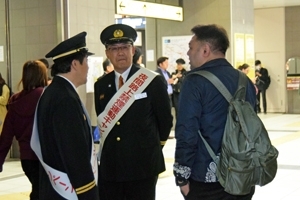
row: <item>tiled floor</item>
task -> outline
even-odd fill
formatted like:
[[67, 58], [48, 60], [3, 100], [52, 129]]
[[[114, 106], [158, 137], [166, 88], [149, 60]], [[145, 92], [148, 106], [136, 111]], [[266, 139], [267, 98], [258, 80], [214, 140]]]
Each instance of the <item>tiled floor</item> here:
[[[261, 114], [260, 116], [269, 132], [269, 135], [273, 143], [280, 152], [278, 162], [279, 166], [277, 174], [273, 182], [263, 187], [256, 187], [256, 191], [253, 200], [261, 200], [265, 199], [280, 200], [295, 200], [300, 199], [300, 158], [299, 154], [300, 150], [300, 115], [274, 114], [269, 113], [265, 115]], [[22, 171], [19, 161], [7, 161], [4, 165], [4, 169], [2, 173], [0, 173], [0, 200], [22, 200], [29, 199], [30, 184]], [[157, 186], [157, 200], [181, 200], [183, 199], [179, 191], [179, 188], [175, 186], [174, 179], [172, 172], [172, 167], [174, 160], [174, 153], [175, 139], [169, 139], [164, 149], [164, 153], [166, 162], [167, 170], [160, 175]]]

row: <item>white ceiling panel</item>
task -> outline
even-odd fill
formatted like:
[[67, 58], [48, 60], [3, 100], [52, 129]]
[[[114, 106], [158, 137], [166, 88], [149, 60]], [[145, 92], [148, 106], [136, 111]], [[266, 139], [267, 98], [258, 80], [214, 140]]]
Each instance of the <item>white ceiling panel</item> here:
[[263, 8], [280, 7], [297, 6], [299, 6], [300, 4], [300, 0], [254, 0], [254, 8]]

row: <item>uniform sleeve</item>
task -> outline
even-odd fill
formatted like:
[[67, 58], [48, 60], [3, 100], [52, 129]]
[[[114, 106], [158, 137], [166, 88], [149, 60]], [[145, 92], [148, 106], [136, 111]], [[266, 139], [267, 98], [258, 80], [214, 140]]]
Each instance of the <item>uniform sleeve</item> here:
[[56, 139], [56, 144], [59, 150], [58, 154], [61, 158], [59, 159], [61, 160], [72, 185], [77, 194], [79, 199], [98, 199], [98, 193], [90, 160], [91, 156], [91, 137], [89, 128], [90, 128], [87, 124], [87, 118], [85, 115], [80, 103], [73, 99], [70, 103], [70, 99], [61, 101], [59, 106], [65, 109], [56, 109], [54, 116], [53, 122], [54, 126], [54, 136]]
[[94, 101], [95, 109], [97, 117], [98, 117], [98, 116], [100, 113], [100, 107], [99, 100], [100, 96], [99, 91], [98, 85], [99, 87], [99, 82], [97, 82], [99, 81], [95, 82], [94, 87]]
[[153, 107], [155, 116], [156, 116], [158, 125], [159, 133], [160, 137], [161, 145], [164, 146], [167, 140], [170, 133], [172, 127], [173, 119], [171, 112], [171, 108], [170, 104], [169, 99], [165, 85], [161, 77], [162, 76], [156, 76], [153, 81], [152, 91], [153, 98], [151, 103]]

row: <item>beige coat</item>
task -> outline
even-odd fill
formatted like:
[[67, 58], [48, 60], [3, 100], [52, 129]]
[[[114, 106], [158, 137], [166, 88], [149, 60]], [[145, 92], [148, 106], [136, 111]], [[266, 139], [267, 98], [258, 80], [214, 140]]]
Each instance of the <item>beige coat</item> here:
[[7, 109], [6, 106], [10, 97], [10, 91], [7, 85], [3, 85], [3, 89], [2, 89], [3, 91], [1, 96], [0, 97], [0, 124], [1, 122], [0, 127], [0, 134], [1, 134], [4, 121], [5, 117], [7, 113]]

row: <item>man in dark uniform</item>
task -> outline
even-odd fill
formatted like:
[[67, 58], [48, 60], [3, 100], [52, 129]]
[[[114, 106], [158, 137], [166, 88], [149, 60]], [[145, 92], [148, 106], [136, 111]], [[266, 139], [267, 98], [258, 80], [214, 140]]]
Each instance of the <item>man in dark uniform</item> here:
[[86, 32], [83, 32], [62, 42], [49, 52], [46, 56], [48, 58], [53, 58], [54, 64], [51, 71], [51, 75], [54, 76], [52, 83], [46, 89], [41, 97], [37, 108], [36, 117], [37, 130], [40, 142], [41, 152], [42, 158], [41, 162], [67, 175], [69, 182], [61, 179], [62, 177], [56, 175], [50, 170], [44, 166], [40, 172], [40, 195], [42, 200], [53, 200], [66, 199], [62, 197], [62, 193], [57, 192], [53, 185], [62, 186], [64, 190], [71, 192], [66, 195], [76, 195], [67, 199], [85, 199], [95, 200], [99, 199], [97, 184], [97, 163], [91, 161], [93, 157], [95, 158], [89, 117], [76, 91], [77, 87], [86, 83], [88, 70], [87, 57], [92, 54], [85, 48], [85, 42]]
[[[121, 116], [120, 113], [113, 117], [118, 119], [116, 123], [111, 124], [111, 128], [107, 135], [105, 140], [101, 142], [103, 146], [101, 154], [99, 170], [100, 196], [100, 200], [109, 200], [113, 199], [118, 200], [155, 200], [155, 191], [158, 175], [165, 170], [165, 164], [162, 149], [169, 135], [172, 125], [172, 118], [167, 91], [161, 77], [150, 70], [136, 66], [132, 61], [135, 50], [133, 44], [137, 36], [136, 32], [132, 27], [121, 24], [116, 24], [107, 27], [102, 32], [100, 36], [101, 41], [106, 47], [106, 56], [114, 64], [114, 72], [110, 73], [98, 80], [95, 89], [95, 94], [96, 114], [98, 115], [98, 123], [101, 129], [104, 122], [99, 119], [106, 111], [110, 106], [109, 102], [118, 97], [118, 94], [123, 90], [127, 90], [127, 84], [128, 86], [136, 75], [142, 72], [153, 74], [153, 79], [140, 93], [132, 95], [133, 102]], [[118, 77], [121, 77], [125, 83], [122, 85]], [[106, 132], [101, 132], [101, 139], [105, 138], [102, 134]], [[140, 77], [139, 75], [132, 83]]]

